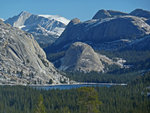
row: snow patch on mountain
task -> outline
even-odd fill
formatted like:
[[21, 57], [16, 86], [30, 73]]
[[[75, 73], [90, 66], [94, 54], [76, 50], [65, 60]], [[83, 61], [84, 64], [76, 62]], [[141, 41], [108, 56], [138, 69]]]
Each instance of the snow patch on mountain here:
[[0, 18], [0, 20], [5, 21], [3, 18]]
[[18, 27], [21, 29], [25, 27], [27, 26], [23, 25]]
[[37, 15], [39, 16], [50, 19], [51, 20], [56, 20], [65, 24], [66, 25], [71, 21], [67, 19], [58, 15]]
[[46, 47], [44, 46], [49, 45], [55, 42], [55, 41], [62, 33], [65, 29], [66, 26], [69, 22], [69, 20], [63, 17], [56, 15], [36, 15], [29, 13], [25, 11], [23, 11], [18, 15], [13, 17], [6, 20], [5, 23], [9, 23], [10, 24], [14, 27], [17, 27], [32, 34], [35, 38], [35, 39], [41, 46], [42, 47]]

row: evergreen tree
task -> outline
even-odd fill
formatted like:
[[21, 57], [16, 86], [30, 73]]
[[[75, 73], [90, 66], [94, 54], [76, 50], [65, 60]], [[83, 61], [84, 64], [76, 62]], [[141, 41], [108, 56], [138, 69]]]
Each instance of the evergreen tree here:
[[94, 88], [90, 87], [83, 87], [78, 89], [79, 94], [79, 98], [78, 102], [79, 106], [79, 112], [82, 113], [100, 113], [99, 111], [99, 107], [101, 103], [98, 99], [98, 94]]
[[63, 109], [63, 113], [70, 113], [70, 111], [68, 107], [64, 107]]
[[39, 97], [38, 103], [35, 110], [34, 109], [34, 113], [46, 113], [45, 107], [43, 103], [43, 96], [41, 94]]

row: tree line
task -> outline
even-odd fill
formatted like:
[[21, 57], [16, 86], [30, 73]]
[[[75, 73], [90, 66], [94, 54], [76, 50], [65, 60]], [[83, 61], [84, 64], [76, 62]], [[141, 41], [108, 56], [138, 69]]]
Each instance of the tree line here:
[[150, 87], [150, 73], [148, 73], [142, 76], [137, 76], [134, 80], [129, 82], [127, 86], [123, 86], [101, 87], [85, 87], [76, 89], [64, 90], [55, 89], [51, 90], [37, 89], [32, 87], [18, 86], [0, 86], [0, 113], [149, 113], [150, 109], [150, 97], [148, 96], [148, 92], [150, 92], [149, 85]]

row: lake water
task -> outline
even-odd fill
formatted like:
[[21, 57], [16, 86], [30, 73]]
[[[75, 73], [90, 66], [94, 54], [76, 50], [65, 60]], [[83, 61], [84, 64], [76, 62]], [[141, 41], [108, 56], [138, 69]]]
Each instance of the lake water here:
[[35, 88], [48, 90], [55, 89], [62, 89], [60, 90], [66, 89], [70, 89], [84, 87], [110, 87], [116, 85], [127, 85], [125, 84], [119, 84], [105, 83], [97, 83], [93, 84], [95, 83], [91, 84], [90, 83], [88, 84], [79, 84], [65, 85], [58, 85], [44, 86], [34, 86]]

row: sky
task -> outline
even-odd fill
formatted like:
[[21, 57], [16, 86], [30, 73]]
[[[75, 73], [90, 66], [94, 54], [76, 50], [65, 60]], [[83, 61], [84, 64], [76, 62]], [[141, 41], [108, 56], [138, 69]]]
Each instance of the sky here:
[[88, 20], [92, 18], [96, 13], [97, 11], [101, 9], [112, 10], [116, 10], [129, 13], [130, 12], [137, 8], [141, 8], [150, 11], [150, 0], [0, 0], [0, 18], [7, 19], [10, 17], [12, 17], [19, 14], [21, 11], [25, 11], [29, 12], [33, 14], [41, 14], [58, 15], [62, 16], [68, 19], [78, 18], [82, 21]]

